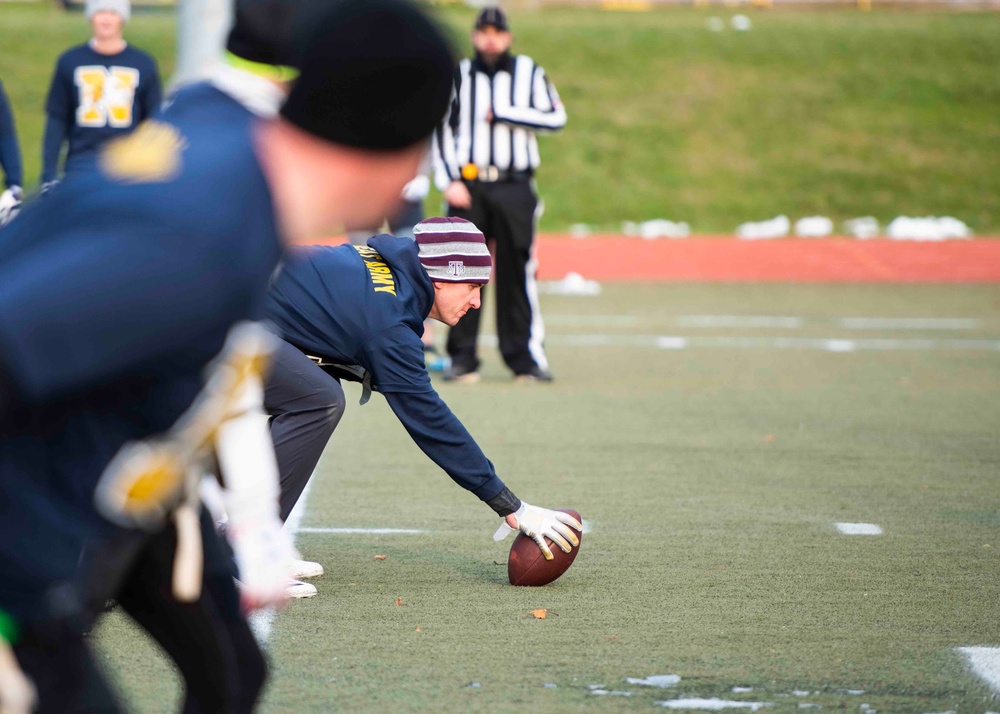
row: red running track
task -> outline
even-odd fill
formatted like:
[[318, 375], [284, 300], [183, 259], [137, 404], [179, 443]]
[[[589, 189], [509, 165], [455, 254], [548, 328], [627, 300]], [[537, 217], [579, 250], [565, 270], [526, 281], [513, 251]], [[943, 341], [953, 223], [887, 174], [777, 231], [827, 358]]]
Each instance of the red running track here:
[[803, 239], [795, 238], [746, 242], [729, 236], [707, 236], [673, 240], [667, 239], [646, 240], [612, 235], [598, 235], [579, 239], [545, 233], [538, 241], [540, 279], [560, 279], [570, 272], [601, 281], [778, 282], [857, 283], [1000, 283], [1000, 239], [957, 240], [931, 243], [878, 239], [862, 241], [851, 238]]

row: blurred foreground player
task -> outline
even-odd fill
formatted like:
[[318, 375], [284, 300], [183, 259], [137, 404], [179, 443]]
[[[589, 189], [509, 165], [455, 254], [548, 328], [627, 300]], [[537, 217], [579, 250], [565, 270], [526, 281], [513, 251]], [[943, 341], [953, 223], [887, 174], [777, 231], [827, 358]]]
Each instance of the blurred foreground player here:
[[[347, 0], [333, 5], [312, 28], [298, 80], [278, 119], [260, 120], [239, 103], [212, 88], [214, 109], [179, 100], [170, 112], [103, 150], [95, 170], [73, 174], [49, 202], [31, 208], [11, 225], [0, 248], [0, 588], [0, 633], [34, 686], [41, 712], [118, 711], [79, 634], [80, 592], [72, 585], [82, 545], [111, 532], [94, 508], [94, 491], [105, 468], [137, 453], [195, 453], [202, 445], [188, 443], [216, 431], [191, 428], [207, 414], [221, 432], [226, 411], [200, 410], [211, 399], [198, 398], [204, 367], [219, 353], [234, 322], [259, 315], [265, 288], [284, 243], [305, 242], [345, 224], [377, 220], [416, 171], [429, 132], [447, 105], [450, 52], [439, 32], [413, 7], [397, 0]], [[168, 587], [169, 573], [145, 551], [127, 574], [123, 591], [135, 585], [129, 612], [159, 626], [153, 633], [175, 637], [170, 651], [188, 683], [185, 711], [249, 711], [263, 683], [263, 660], [240, 613], [236, 592], [202, 517], [205, 562], [201, 592], [193, 602], [178, 604]], [[393, 104], [409, 114], [405, 128], [396, 113], [372, 111], [366, 91], [396, 89], [403, 85]], [[130, 493], [163, 490], [153, 462]], [[9, 681], [10, 649], [0, 645], [0, 685]], [[169, 541], [159, 554], [169, 553], [175, 530], [171, 525], [155, 537]], [[0, 703], [14, 702], [16, 695], [0, 691]], [[411, 116], [427, 116], [423, 129]]]
[[451, 326], [480, 305], [480, 290], [490, 279], [492, 262], [482, 234], [472, 223], [460, 218], [429, 218], [415, 225], [415, 241], [388, 235], [373, 236], [365, 246], [315, 246], [293, 250], [270, 291], [266, 314], [285, 341], [277, 348], [265, 389], [265, 408], [272, 416], [271, 429], [281, 474], [281, 517], [287, 519], [344, 411], [345, 401], [339, 377], [363, 382], [363, 404], [372, 389], [382, 394], [415, 443], [453, 479], [506, 519], [497, 536], [501, 537], [516, 528], [534, 538], [548, 560], [552, 556], [543, 538], [547, 536], [567, 552], [579, 542], [572, 530], [582, 526], [567, 514], [522, 503], [502, 481], [477, 443], [433, 388], [424, 360], [421, 338], [425, 319], [431, 318]]

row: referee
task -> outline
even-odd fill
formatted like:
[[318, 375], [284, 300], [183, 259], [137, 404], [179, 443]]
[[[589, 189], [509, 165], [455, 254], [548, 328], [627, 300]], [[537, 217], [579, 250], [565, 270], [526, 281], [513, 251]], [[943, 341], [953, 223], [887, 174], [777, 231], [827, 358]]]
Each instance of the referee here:
[[[455, 75], [452, 103], [434, 137], [435, 180], [447, 203], [449, 215], [469, 219], [485, 234], [494, 253], [496, 272], [497, 330], [502, 358], [519, 380], [552, 381], [543, 347], [544, 328], [539, 310], [535, 282], [534, 231], [537, 200], [532, 178], [540, 162], [536, 132], [560, 130], [566, 123], [566, 113], [555, 89], [542, 68], [527, 56], [510, 54], [513, 37], [504, 10], [489, 6], [478, 13], [472, 35], [475, 57], [461, 61]], [[476, 382], [479, 378], [476, 348], [481, 310], [468, 312], [450, 331], [446, 345], [453, 365], [444, 375], [449, 381]]]

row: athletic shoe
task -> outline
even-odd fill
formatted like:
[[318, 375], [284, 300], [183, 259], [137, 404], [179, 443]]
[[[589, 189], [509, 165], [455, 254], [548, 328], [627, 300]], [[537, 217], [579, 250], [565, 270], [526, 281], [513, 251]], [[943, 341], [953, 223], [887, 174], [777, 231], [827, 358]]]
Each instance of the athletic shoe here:
[[296, 580], [300, 580], [319, 577], [324, 574], [324, 569], [322, 565], [318, 563], [301, 559], [294, 559], [292, 562], [292, 577]]
[[477, 383], [481, 380], [479, 372], [475, 370], [471, 370], [452, 364], [449, 368], [444, 370], [442, 374], [444, 380], [450, 382], [470, 384]]
[[312, 597], [317, 594], [317, 590], [315, 586], [298, 580], [291, 579], [286, 589], [286, 594], [289, 599], [299, 599]]
[[446, 356], [435, 355], [434, 357], [427, 360], [427, 367], [430, 372], [444, 372], [451, 367], [451, 359]]
[[[316, 587], [311, 584], [303, 582], [299, 580], [289, 579], [286, 589], [286, 597], [290, 599], [300, 599], [312, 597], [316, 595], [317, 591]], [[243, 585], [238, 579], [234, 578], [234, 582], [238, 590], [242, 589]]]
[[528, 372], [515, 375], [515, 379], [520, 382], [543, 382], [550, 383], [554, 381], [554, 377], [551, 373], [536, 366]]

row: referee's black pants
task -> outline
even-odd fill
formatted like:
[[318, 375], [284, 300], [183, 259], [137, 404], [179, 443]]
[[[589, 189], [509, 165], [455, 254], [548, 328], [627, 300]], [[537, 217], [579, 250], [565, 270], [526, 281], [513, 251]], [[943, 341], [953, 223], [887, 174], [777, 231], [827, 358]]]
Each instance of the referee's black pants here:
[[[497, 328], [500, 351], [506, 364], [516, 375], [527, 374], [538, 368], [547, 369], [548, 365], [541, 343], [543, 331], [535, 286], [534, 234], [537, 199], [530, 181], [525, 178], [491, 183], [474, 181], [466, 183], [472, 198], [471, 208], [467, 210], [449, 207], [449, 215], [469, 220], [481, 230], [490, 244], [494, 259], [494, 276], [492, 282], [496, 292]], [[482, 309], [469, 311], [448, 333], [447, 350], [457, 371], [474, 371], [478, 369], [477, 344]], [[484, 285], [483, 292], [484, 305], [486, 289]]]

